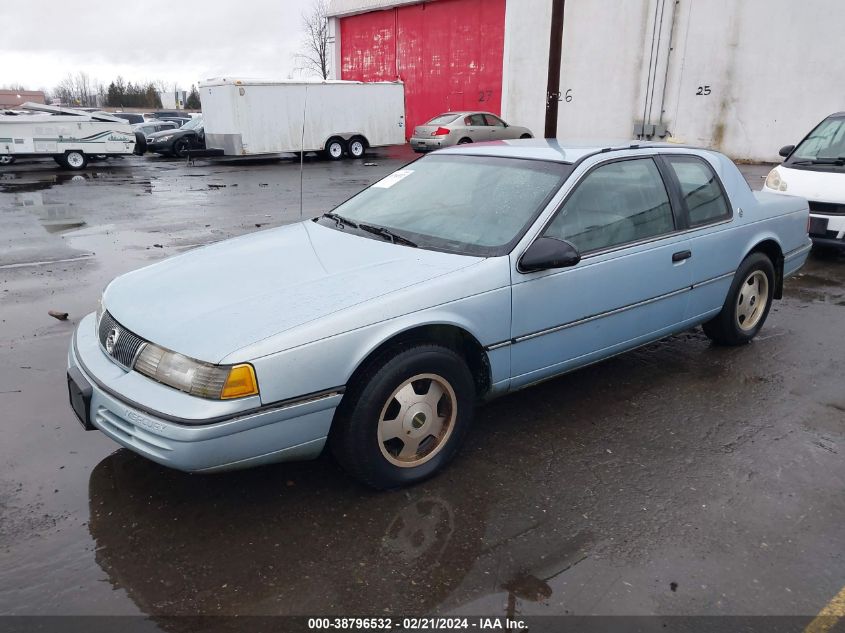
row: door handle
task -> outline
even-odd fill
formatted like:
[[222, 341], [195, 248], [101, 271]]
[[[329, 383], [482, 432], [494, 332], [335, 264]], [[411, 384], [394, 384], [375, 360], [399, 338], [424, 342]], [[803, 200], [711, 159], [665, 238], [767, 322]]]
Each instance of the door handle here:
[[692, 252], [689, 250], [686, 250], [677, 252], [672, 255], [672, 262], [679, 262], [688, 259], [692, 257]]

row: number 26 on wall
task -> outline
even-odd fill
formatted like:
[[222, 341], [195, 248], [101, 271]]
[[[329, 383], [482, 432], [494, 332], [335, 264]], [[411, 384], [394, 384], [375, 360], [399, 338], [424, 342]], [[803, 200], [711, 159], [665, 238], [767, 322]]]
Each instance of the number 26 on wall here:
[[705, 86], [700, 86], [697, 88], [696, 95], [699, 96], [706, 96], [711, 94], [711, 87], [708, 85], [703, 85]]

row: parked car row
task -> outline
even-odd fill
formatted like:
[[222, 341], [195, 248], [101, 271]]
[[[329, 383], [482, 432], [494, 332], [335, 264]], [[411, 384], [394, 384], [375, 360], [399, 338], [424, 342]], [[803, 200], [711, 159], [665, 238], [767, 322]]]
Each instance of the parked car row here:
[[129, 123], [134, 125], [159, 121], [169, 121], [174, 123], [178, 127], [192, 120], [190, 115], [183, 112], [173, 111], [156, 112], [147, 114], [122, 112], [121, 111], [109, 113], [113, 116], [124, 119]]

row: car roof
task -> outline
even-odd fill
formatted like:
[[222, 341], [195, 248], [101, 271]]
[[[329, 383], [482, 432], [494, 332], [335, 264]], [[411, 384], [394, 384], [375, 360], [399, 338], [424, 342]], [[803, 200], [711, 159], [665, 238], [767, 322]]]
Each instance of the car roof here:
[[478, 110], [465, 110], [463, 111], [454, 111], [444, 112], [432, 117], [428, 120], [445, 116], [455, 116], [455, 117], [468, 115], [473, 114], [490, 114], [498, 118], [502, 118], [500, 116], [490, 112]]
[[436, 154], [468, 155], [517, 158], [567, 163], [574, 163], [592, 154], [613, 151], [633, 149], [676, 148], [702, 149], [673, 143], [643, 141], [634, 139], [599, 141], [570, 141], [559, 139], [513, 139], [460, 145], [438, 150]]

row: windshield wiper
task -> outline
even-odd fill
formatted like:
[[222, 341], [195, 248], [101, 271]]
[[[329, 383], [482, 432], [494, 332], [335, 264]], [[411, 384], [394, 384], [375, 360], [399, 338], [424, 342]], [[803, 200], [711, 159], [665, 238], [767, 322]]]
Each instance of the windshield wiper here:
[[845, 155], [840, 157], [820, 158], [806, 160], [792, 161], [791, 164], [804, 165], [840, 165], [845, 164]]
[[353, 228], [360, 228], [358, 224], [355, 222], [338, 214], [330, 212], [331, 213], [326, 213], [321, 217], [329, 219], [335, 221], [336, 227], [341, 229], [345, 226], [349, 226]]
[[361, 223], [356, 227], [361, 230], [376, 234], [389, 240], [395, 244], [399, 244], [411, 247], [419, 247], [416, 243], [384, 227], [365, 224]]

